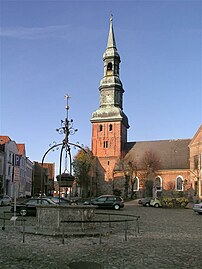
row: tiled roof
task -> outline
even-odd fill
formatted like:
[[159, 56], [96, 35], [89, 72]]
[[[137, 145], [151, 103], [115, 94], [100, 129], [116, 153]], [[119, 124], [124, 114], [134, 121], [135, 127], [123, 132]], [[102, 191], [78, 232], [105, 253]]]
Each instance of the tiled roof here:
[[126, 143], [126, 153], [127, 151], [126, 158], [128, 158], [136, 162], [140, 167], [140, 161], [143, 157], [146, 151], [147, 152], [153, 152], [159, 158], [160, 162], [160, 169], [189, 169], [190, 164], [189, 163], [189, 148], [188, 146], [191, 140], [192, 139], [178, 139], [176, 140], [168, 140], [150, 141], [134, 142], [130, 142]]
[[19, 155], [23, 155], [23, 151], [25, 150], [25, 144], [17, 144], [17, 148], [18, 148]]
[[11, 141], [10, 137], [8, 136], [0, 136], [0, 144], [2, 145], [10, 141]]

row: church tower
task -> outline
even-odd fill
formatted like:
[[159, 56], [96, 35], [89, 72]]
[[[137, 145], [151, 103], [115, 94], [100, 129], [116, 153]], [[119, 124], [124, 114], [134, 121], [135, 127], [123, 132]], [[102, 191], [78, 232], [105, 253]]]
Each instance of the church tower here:
[[91, 121], [92, 125], [92, 151], [93, 155], [97, 157], [104, 172], [105, 180], [109, 180], [113, 178], [113, 171], [115, 163], [120, 159], [123, 155], [124, 146], [127, 141], [127, 130], [129, 127], [128, 120], [127, 116], [123, 113], [123, 95], [124, 91], [119, 75], [119, 66], [121, 61], [119, 55], [117, 51], [113, 27], [113, 20], [111, 15], [110, 20], [110, 26], [108, 38], [107, 46], [106, 50], [103, 55], [104, 69], [104, 76], [100, 83], [99, 92], [100, 90], [100, 107], [92, 115]]

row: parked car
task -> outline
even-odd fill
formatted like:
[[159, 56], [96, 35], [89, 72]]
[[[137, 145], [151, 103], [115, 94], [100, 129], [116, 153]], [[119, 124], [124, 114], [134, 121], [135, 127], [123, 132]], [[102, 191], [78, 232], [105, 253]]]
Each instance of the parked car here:
[[[57, 204], [66, 205], [78, 205], [78, 199], [75, 197], [73, 197], [70, 199], [63, 197], [53, 196], [55, 197], [47, 197], [50, 199], [55, 203]], [[60, 199], [60, 203], [59, 201]]]
[[142, 204], [142, 205], [147, 207], [152, 206], [157, 208], [158, 207], [162, 207], [161, 201], [157, 198], [147, 197], [141, 199], [137, 202], [140, 204]]
[[150, 202], [152, 198], [153, 197], [146, 197], [141, 199], [137, 202], [140, 204], [144, 206], [149, 207], [150, 206]]
[[7, 205], [11, 205], [12, 201], [12, 198], [10, 196], [6, 195], [0, 195], [0, 205], [2, 206]]
[[103, 195], [93, 199], [88, 200], [90, 201], [86, 201], [85, 200], [84, 205], [94, 205], [100, 208], [109, 208], [117, 210], [124, 207], [124, 201], [122, 197], [113, 195]]
[[194, 212], [197, 212], [198, 214], [202, 214], [202, 201], [201, 203], [195, 204], [194, 204], [193, 208]]
[[150, 206], [152, 206], [158, 208], [158, 207], [162, 207], [161, 201], [157, 198], [152, 198], [150, 201]]
[[[16, 207], [16, 213], [17, 213], [23, 216], [28, 215], [32, 215], [36, 216], [36, 206], [41, 204], [44, 205], [56, 205], [51, 199], [47, 198], [30, 198], [18, 204], [17, 202]], [[11, 212], [14, 212], [14, 203], [12, 203], [11, 210]]]

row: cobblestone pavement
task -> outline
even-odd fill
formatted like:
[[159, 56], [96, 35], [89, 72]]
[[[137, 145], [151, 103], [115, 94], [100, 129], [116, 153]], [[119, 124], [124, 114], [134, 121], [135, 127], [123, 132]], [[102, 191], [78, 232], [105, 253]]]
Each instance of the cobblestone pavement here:
[[[195, 213], [190, 209], [173, 209], [151, 208], [143, 207], [138, 205], [133, 202], [129, 202], [119, 213], [140, 215], [140, 232], [138, 235], [134, 221], [130, 222], [127, 242], [124, 235], [123, 224], [113, 224], [113, 233], [109, 234], [107, 233], [101, 239], [101, 244], [99, 237], [71, 238], [73, 237], [66, 238], [63, 245], [60, 237], [56, 237], [35, 235], [31, 234], [25, 235], [25, 243], [22, 242], [22, 233], [18, 233], [18, 228], [9, 223], [5, 230], [0, 229], [0, 268], [27, 269], [42, 269], [46, 268], [51, 269], [59, 268], [68, 269], [76, 268], [81, 269], [96, 269], [96, 266], [84, 266], [84, 263], [79, 267], [71, 267], [70, 263], [78, 262], [93, 262], [99, 264], [102, 269], [132, 269], [136, 268], [140, 269], [145, 268], [177, 269], [186, 268], [197, 269], [202, 268], [202, 216]], [[27, 221], [26, 225], [35, 225], [36, 218], [32, 217], [26, 217]], [[0, 213], [1, 218], [3, 213]]]

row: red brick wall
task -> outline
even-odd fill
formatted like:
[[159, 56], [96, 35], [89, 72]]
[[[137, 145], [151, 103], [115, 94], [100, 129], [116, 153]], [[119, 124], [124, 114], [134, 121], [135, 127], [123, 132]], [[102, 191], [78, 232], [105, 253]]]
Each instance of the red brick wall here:
[[[100, 123], [93, 123], [92, 126], [92, 151], [93, 155], [98, 157], [99, 161], [105, 172], [105, 179], [108, 180], [113, 178], [113, 171], [115, 163], [119, 160], [122, 154], [122, 150], [124, 142], [126, 142], [127, 136], [127, 130], [124, 125], [120, 122], [104, 122]], [[100, 129], [100, 125], [102, 125], [102, 132]], [[111, 125], [111, 130], [110, 128]]]

